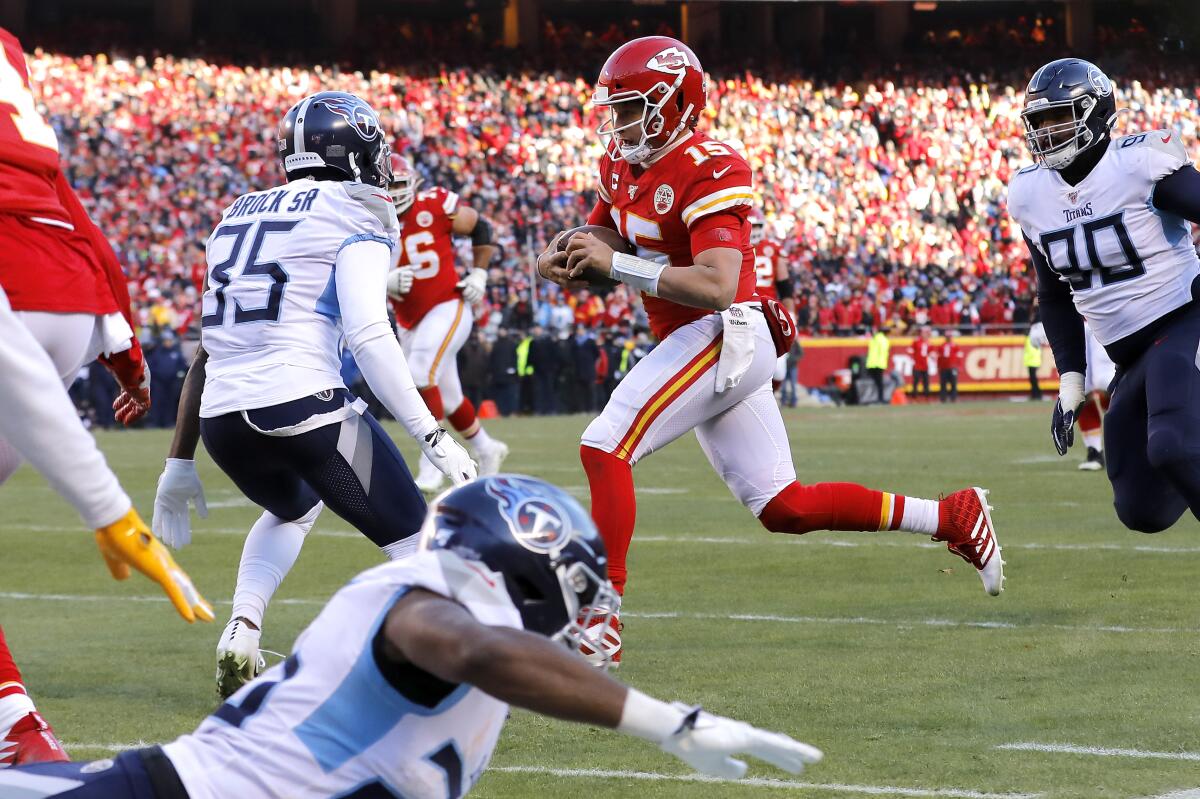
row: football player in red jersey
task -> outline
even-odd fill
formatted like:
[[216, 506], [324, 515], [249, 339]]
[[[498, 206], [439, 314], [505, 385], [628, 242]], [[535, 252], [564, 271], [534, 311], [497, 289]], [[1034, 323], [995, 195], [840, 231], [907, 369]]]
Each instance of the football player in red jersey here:
[[[149, 407], [148, 376], [129, 322], [129, 301], [124, 278], [110, 247], [87, 217], [60, 170], [56, 134], [37, 111], [23, 53], [17, 38], [0, 27], [0, 235], [0, 430], [0, 483], [12, 474], [24, 456], [95, 530], [101, 552], [114, 577], [126, 579], [132, 566], [161, 584], [185, 619], [212, 620], [212, 611], [168, 553], [145, 526], [78, 417], [64, 387], [84, 363], [102, 353], [124, 389], [114, 406], [118, 419], [128, 424], [143, 415]], [[67, 759], [51, 730], [35, 710], [0, 629], [0, 768], [17, 763]]]
[[[793, 295], [793, 289], [785, 262], [779, 245], [766, 239], [766, 217], [758, 210], [752, 208], [749, 214], [750, 229], [750, 243], [755, 253], [756, 294], [760, 297], [779, 299], [792, 317], [795, 317], [795, 301]], [[786, 374], [787, 353], [778, 357], [772, 379], [772, 390], [777, 392]]]
[[[393, 180], [389, 187], [400, 225], [395, 268], [389, 276], [388, 289], [398, 327], [398, 336], [418, 389], [435, 419], [447, 418], [477, 456], [480, 475], [496, 474], [509, 451], [506, 444], [490, 437], [480, 424], [473, 404], [463, 393], [457, 369], [457, 353], [469, 338], [477, 305], [485, 295], [487, 266], [496, 251], [490, 221], [471, 207], [461, 203], [457, 194], [441, 187], [419, 190], [421, 180], [410, 159], [393, 155]], [[444, 474], [422, 455], [415, 483], [426, 493], [436, 493], [441, 487]], [[474, 266], [461, 280], [455, 266], [454, 236], [471, 236]]]
[[[598, 200], [588, 221], [613, 227], [637, 248], [637, 254], [616, 253], [592, 234], [574, 234], [565, 253], [557, 253], [557, 237], [539, 258], [539, 273], [567, 288], [579, 287], [585, 268], [641, 290], [651, 326], [661, 343], [631, 369], [582, 436], [581, 458], [591, 486], [592, 513], [609, 551], [611, 580], [622, 594], [626, 583], [626, 557], [636, 521], [632, 466], [692, 429], [716, 472], [769, 531], [794, 533], [822, 530], [901, 530], [929, 534], [977, 568], [988, 594], [999, 595], [1003, 584], [1002, 563], [983, 489], [967, 488], [938, 501], [882, 492], [847, 483], [802, 484], [797, 482], [784, 425], [769, 386], [778, 346], [755, 290], [754, 256], [747, 217], [754, 196], [750, 167], [732, 148], [694, 130], [707, 102], [705, 75], [694, 53], [678, 40], [654, 35], [624, 44], [605, 62], [592, 101], [610, 113], [600, 132], [607, 137], [607, 154], [600, 160]], [[612, 622], [604, 637], [611, 657], [620, 658], [620, 622]]]

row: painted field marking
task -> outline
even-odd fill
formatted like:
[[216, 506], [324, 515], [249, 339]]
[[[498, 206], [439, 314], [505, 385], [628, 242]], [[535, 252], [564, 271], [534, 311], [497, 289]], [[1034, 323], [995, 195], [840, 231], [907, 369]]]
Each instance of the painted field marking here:
[[1175, 791], [1169, 793], [1147, 798], [1148, 799], [1200, 799], [1200, 788], [1195, 788], [1191, 789], [1186, 789]]
[[[623, 612], [624, 617], [651, 620], [715, 621], [856, 626], [860, 625], [893, 627], [903, 629], [918, 627], [965, 628], [996, 630], [1056, 630], [1076, 632], [1128, 634], [1200, 634], [1200, 628], [1172, 627], [1137, 627], [1118, 625], [1079, 625], [1024, 623], [994, 620], [960, 620], [935, 618], [895, 619], [864, 617], [826, 617], [744, 613], [722, 614], [666, 611]], [[17, 592], [0, 592], [0, 600], [28, 601], [97, 602], [117, 602], [164, 603], [169, 601], [165, 596], [95, 595]], [[285, 598], [273, 601], [278, 605], [321, 606], [329, 602], [328, 598]], [[233, 601], [225, 599], [214, 601], [216, 605], [231, 606]]]
[[[777, 789], [803, 789], [827, 792], [879, 796], [924, 797], [939, 799], [1037, 799], [1042, 793], [995, 793], [964, 789], [929, 789], [892, 786], [805, 782], [765, 778], [745, 778], [741, 780], [722, 779], [701, 774], [668, 774], [653, 772], [595, 769], [571, 769], [519, 765], [515, 766], [492, 766], [488, 772], [541, 775], [563, 778], [616, 779], [714, 784]], [[125, 744], [105, 743], [63, 742], [66, 751], [78, 750], [113, 753], [155, 745], [144, 740]]]
[[1036, 799], [1041, 793], [992, 793], [966, 789], [929, 789], [879, 785], [859, 785], [785, 780], [765, 778], [745, 778], [741, 780], [722, 779], [701, 774], [670, 774], [619, 770], [550, 768], [542, 766], [501, 766], [488, 769], [494, 772], [544, 775], [562, 778], [609, 779], [679, 782], [781, 789], [801, 789], [833, 793], [845, 793], [876, 796], [931, 797], [954, 799]]
[[1045, 753], [1091, 755], [1089, 756], [1200, 762], [1200, 752], [1174, 752], [1152, 751], [1128, 748], [1095, 747], [1066, 744], [1052, 744], [1032, 742], [1015, 742], [995, 746], [998, 750], [1040, 752]]
[[[944, 544], [922, 540], [904, 540], [906, 533], [885, 538], [876, 533], [850, 533], [855, 539], [830, 539], [762, 533], [755, 531], [743, 536], [711, 536], [647, 535], [635, 536], [634, 542], [680, 545], [790, 546], [821, 546], [847, 548], [891, 547], [898, 548], [944, 549]], [[1148, 545], [1130, 545], [1107, 543], [1006, 543], [1001, 546], [1006, 550], [1031, 550], [1076, 552], [1099, 551], [1130, 552], [1177, 555], [1200, 554], [1200, 547], [1172, 547]], [[87, 533], [79, 527], [51, 525], [18, 524], [3, 526], [5, 530], [66, 533], [81, 535]], [[199, 525], [192, 530], [195, 537], [202, 537], [208, 534], [246, 536], [250, 527], [211, 527]], [[320, 537], [366, 539], [362, 534], [354, 530], [324, 529], [319, 527], [307, 535]], [[916, 534], [907, 534], [919, 538]]]

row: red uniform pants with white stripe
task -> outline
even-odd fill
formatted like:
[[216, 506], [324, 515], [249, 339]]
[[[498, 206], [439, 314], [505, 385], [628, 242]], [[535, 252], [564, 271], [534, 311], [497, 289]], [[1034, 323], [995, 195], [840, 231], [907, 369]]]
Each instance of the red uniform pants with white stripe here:
[[752, 363], [738, 385], [721, 393], [716, 393], [716, 368], [721, 349], [721, 317], [717, 314], [708, 315], [673, 332], [633, 368], [619, 384], [601, 414], [589, 424], [582, 437], [582, 444], [611, 454], [631, 465], [693, 429], [707, 458], [738, 500], [758, 517], [767, 503], [796, 479], [786, 431], [771, 389], [771, 378], [776, 365], [775, 350], [763, 315], [754, 310], [750, 315], [755, 332], [755, 350]]

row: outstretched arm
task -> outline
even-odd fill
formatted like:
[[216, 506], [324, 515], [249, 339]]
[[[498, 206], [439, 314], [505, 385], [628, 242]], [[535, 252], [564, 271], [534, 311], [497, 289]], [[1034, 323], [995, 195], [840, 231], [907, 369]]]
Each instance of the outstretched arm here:
[[597, 725], [649, 740], [698, 770], [724, 778], [740, 778], [747, 765], [731, 755], [746, 752], [794, 773], [821, 759], [820, 751], [781, 734], [762, 731], [744, 723], [702, 713], [699, 708], [669, 705], [625, 686], [587, 664], [584, 659], [539, 634], [480, 624], [460, 605], [431, 592], [415, 588], [395, 604], [384, 623], [385, 656], [397, 662], [409, 662], [449, 683], [468, 683], [505, 702], [560, 719]]

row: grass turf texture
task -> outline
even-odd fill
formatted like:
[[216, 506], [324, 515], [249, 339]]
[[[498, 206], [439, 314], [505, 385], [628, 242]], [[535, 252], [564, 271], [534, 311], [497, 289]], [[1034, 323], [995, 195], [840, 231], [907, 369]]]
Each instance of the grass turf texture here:
[[[955, 406], [787, 411], [786, 419], [802, 481], [845, 480], [927, 497], [975, 483], [990, 488], [1007, 567], [1008, 589], [998, 600], [986, 596], [973, 569], [921, 537], [897, 533], [820, 533], [797, 538], [769, 534], [727, 493], [690, 435], [638, 466], [639, 509], [626, 610], [627, 659], [619, 678], [660, 697], [693, 702], [821, 746], [827, 760], [800, 777], [804, 782], [1087, 798], [1148, 796], [1200, 785], [1198, 763], [997, 750], [1002, 743], [1034, 741], [1176, 752], [1200, 749], [1200, 710], [1196, 576], [1200, 550], [1191, 516], [1155, 538], [1127, 532], [1116, 522], [1105, 477], [1075, 470], [1083, 449], [1055, 458], [1047, 433], [1050, 404], [968, 403]], [[162, 742], [191, 729], [215, 706], [213, 650], [229, 607], [218, 603], [218, 624], [188, 627], [163, 603], [122, 601], [158, 593], [140, 576], [122, 585], [109, 579], [88, 532], [36, 474], [25, 467], [0, 494], [4, 550], [0, 568], [0, 619], [37, 702], [77, 760], [108, 754], [71, 743]], [[517, 712], [503, 735], [492, 766], [688, 773], [682, 765], [641, 741]], [[349, 525], [326, 512], [267, 614], [264, 647], [285, 651], [322, 602], [358, 571], [381, 559], [369, 542], [346, 534]], [[534, 797], [580, 791], [596, 797], [874, 796], [858, 791], [559, 776], [495, 770], [484, 776], [473, 796]], [[219, 602], [231, 597], [243, 535], [258, 514], [201, 454], [210, 510], [179, 559], [209, 598]], [[490, 421], [488, 429], [513, 447], [507, 469], [541, 476], [587, 498], [576, 443], [587, 419], [576, 417]], [[100, 433], [98, 439], [147, 520], [168, 436], [163, 432]], [[19, 592], [100, 597], [100, 601], [13, 598]], [[788, 778], [758, 762], [751, 776]], [[407, 456], [416, 448], [391, 426]], [[1184, 552], [1138, 551], [1137, 547], [1180, 549]], [[733, 619], [735, 613], [782, 618]]]

